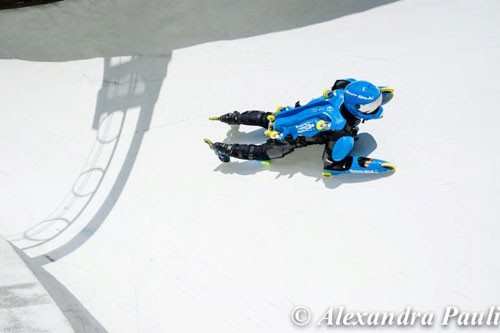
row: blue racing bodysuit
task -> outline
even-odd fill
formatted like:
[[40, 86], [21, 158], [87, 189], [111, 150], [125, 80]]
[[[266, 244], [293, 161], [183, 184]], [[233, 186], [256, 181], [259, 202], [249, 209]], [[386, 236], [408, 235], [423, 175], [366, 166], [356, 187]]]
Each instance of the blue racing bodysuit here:
[[349, 113], [343, 106], [343, 88], [352, 81], [346, 80], [338, 80], [331, 90], [327, 91], [320, 97], [314, 99], [302, 106], [298, 101], [294, 107], [287, 106], [278, 110], [274, 113], [261, 111], [246, 111], [241, 113], [237, 111], [220, 116], [217, 120], [234, 125], [239, 124], [255, 126], [260, 126], [267, 129], [265, 133], [269, 138], [266, 142], [260, 145], [248, 144], [239, 144], [215, 143], [215, 148], [222, 161], [229, 161], [229, 157], [251, 160], [269, 160], [281, 158], [298, 148], [314, 144], [325, 144], [325, 150], [323, 156], [326, 169], [342, 169], [349, 168], [349, 155], [352, 151], [360, 120]]
[[234, 125], [242, 124], [262, 127], [266, 129], [264, 133], [269, 139], [261, 145], [249, 144], [234, 144], [217, 142], [213, 143], [209, 139], [204, 140], [216, 153], [220, 160], [224, 162], [229, 162], [231, 157], [242, 159], [266, 161], [283, 157], [298, 148], [314, 144], [322, 144], [326, 146], [323, 155], [324, 166], [323, 175], [328, 176], [341, 173], [372, 173], [383, 174], [392, 172], [396, 169], [390, 162], [354, 155], [352, 153], [358, 132], [358, 126], [361, 121], [382, 118], [383, 109], [382, 105], [391, 100], [393, 96], [393, 89], [388, 87], [377, 87], [367, 81], [348, 79], [346, 80], [337, 80], [332, 88], [324, 92], [322, 96], [302, 105], [298, 102], [292, 107], [288, 106], [280, 108], [274, 113], [261, 111], [234, 112], [210, 118]]

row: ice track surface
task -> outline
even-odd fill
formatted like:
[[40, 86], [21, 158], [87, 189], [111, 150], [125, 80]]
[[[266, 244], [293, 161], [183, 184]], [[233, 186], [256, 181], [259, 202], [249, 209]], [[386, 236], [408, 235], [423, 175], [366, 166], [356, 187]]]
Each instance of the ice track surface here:
[[[57, 60], [41, 46], [38, 60], [32, 43], [21, 48], [10, 36], [1, 61], [0, 164], [0, 236], [10, 241], [33, 269], [77, 332], [293, 332], [288, 314], [295, 304], [307, 304], [318, 317], [329, 305], [344, 305], [353, 310], [401, 310], [409, 304], [418, 310], [439, 312], [449, 303], [478, 312], [498, 303], [500, 274], [499, 247], [500, 158], [498, 152], [500, 52], [500, 4], [496, 1], [454, 1], [406, 0], [311, 21], [259, 31], [240, 32], [238, 36], [213, 35], [205, 40], [191, 40], [165, 53], [168, 47], [120, 54], [98, 46], [78, 58], [74, 49]], [[238, 129], [206, 120], [211, 115], [246, 109], [274, 110], [277, 105], [317, 97], [337, 79], [347, 76], [393, 86], [397, 91], [382, 120], [362, 124], [363, 139], [356, 149], [395, 163], [399, 170], [391, 177], [322, 177], [321, 147], [304, 148], [265, 168], [256, 162], [220, 163], [201, 138], [237, 142], [263, 142], [263, 131], [243, 126]], [[65, 1], [55, 5], [0, 13], [0, 20], [53, 11], [70, 17], [78, 1]], [[0, 320], [0, 330], [9, 328]]]

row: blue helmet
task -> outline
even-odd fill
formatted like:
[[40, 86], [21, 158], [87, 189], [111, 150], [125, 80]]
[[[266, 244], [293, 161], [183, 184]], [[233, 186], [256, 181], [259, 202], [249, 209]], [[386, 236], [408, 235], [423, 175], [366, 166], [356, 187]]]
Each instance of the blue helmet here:
[[344, 104], [346, 108], [351, 114], [357, 118], [365, 120], [380, 118], [382, 114], [383, 110], [382, 106], [383, 102], [383, 94], [379, 88], [371, 83], [366, 81], [354, 81], [347, 85], [344, 90]]

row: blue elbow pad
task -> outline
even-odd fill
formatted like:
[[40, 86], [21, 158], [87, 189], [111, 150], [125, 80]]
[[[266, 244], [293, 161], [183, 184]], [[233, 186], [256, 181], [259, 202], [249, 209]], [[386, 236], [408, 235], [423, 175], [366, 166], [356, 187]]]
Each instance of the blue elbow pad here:
[[354, 141], [353, 137], [349, 136], [343, 136], [336, 141], [332, 149], [332, 159], [335, 161], [340, 161], [347, 157], [352, 150], [354, 145]]

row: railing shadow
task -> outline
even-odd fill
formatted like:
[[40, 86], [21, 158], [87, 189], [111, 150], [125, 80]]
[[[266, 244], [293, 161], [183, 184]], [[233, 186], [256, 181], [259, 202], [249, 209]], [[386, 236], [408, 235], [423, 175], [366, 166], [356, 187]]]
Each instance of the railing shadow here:
[[[92, 127], [96, 132], [96, 140], [84, 166], [65, 198], [49, 217], [30, 228], [21, 235], [11, 240], [15, 248], [48, 291], [68, 319], [75, 332], [107, 332], [68, 289], [42, 267], [48, 263], [56, 261], [75, 251], [89, 239], [98, 230], [114, 207], [124, 189], [138, 155], [144, 137], [150, 126], [155, 104], [159, 96], [167, 71], [170, 56], [154, 57], [135, 56], [108, 58], [104, 59], [104, 70], [102, 86], [98, 94]], [[48, 252], [33, 258], [29, 257], [25, 252], [46, 244], [60, 236], [76, 223], [91, 205], [102, 188], [104, 181], [113, 182], [103, 201], [98, 203], [98, 208], [77, 234], [62, 245]], [[123, 140], [124, 128], [130, 111], [139, 113], [134, 117], [133, 134], [125, 157], [118, 172], [110, 173], [110, 166], [114, 159], [117, 150]], [[25, 244], [20, 246], [15, 244]]]
[[[82, 244], [96, 232], [114, 207], [124, 188], [132, 170], [145, 134], [150, 126], [155, 104], [165, 77], [170, 57], [121, 57], [105, 59], [103, 83], [99, 92], [94, 116], [93, 127], [96, 131], [96, 141], [85, 166], [62, 203], [48, 218], [25, 231], [21, 237], [11, 240], [14, 244], [30, 242], [32, 243], [19, 248], [23, 250], [29, 250], [45, 244], [61, 235], [79, 219], [95, 198], [101, 188], [105, 178], [114, 177], [113, 185], [95, 213], [77, 235], [58, 248], [32, 259], [33, 263], [41, 265], [58, 260], [79, 248]], [[117, 173], [109, 174], [109, 169], [122, 138], [124, 128], [130, 109], [139, 114], [134, 126], [132, 139], [122, 165]]]

